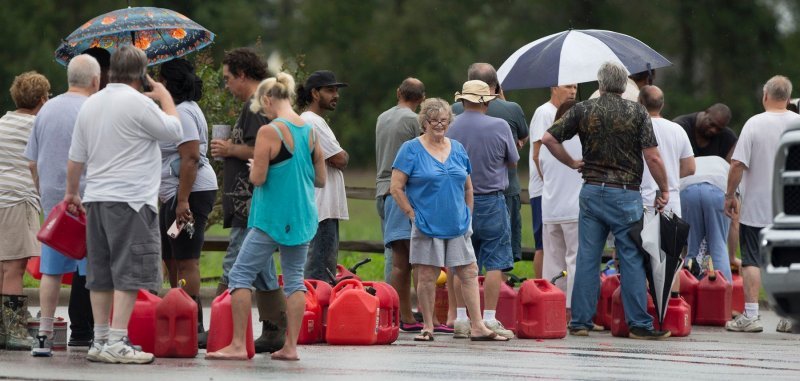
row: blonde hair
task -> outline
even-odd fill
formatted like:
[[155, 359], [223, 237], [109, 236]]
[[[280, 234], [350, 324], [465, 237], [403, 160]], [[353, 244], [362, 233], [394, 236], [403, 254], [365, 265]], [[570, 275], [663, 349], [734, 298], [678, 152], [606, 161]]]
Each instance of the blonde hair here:
[[446, 116], [450, 122], [453, 120], [453, 113], [450, 104], [441, 98], [428, 98], [423, 101], [420, 107], [420, 111], [418, 115], [418, 120], [423, 133], [426, 130], [425, 121], [431, 117], [435, 116], [442, 117]]
[[15, 104], [18, 109], [34, 109], [38, 106], [41, 99], [47, 97], [50, 90], [50, 84], [46, 77], [34, 71], [29, 71], [16, 76], [10, 89], [11, 96]]
[[293, 77], [289, 74], [282, 72], [273, 77], [267, 78], [260, 83], [254, 94], [251, 102], [250, 109], [253, 113], [262, 113], [263, 115], [264, 106], [260, 100], [265, 96], [280, 99], [288, 99], [292, 105], [294, 104], [295, 96], [295, 82]]

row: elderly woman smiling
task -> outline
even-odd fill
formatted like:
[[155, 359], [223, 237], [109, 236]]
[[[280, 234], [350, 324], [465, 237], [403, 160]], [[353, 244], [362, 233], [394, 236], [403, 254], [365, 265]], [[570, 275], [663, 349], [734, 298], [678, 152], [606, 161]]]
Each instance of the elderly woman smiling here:
[[[442, 99], [434, 98], [422, 102], [419, 118], [424, 134], [402, 145], [394, 162], [390, 190], [399, 207], [413, 222], [410, 246], [410, 262], [417, 269], [419, 280], [417, 291], [424, 322], [423, 331], [413, 340], [420, 341], [433, 341], [433, 316], [435, 283], [441, 267], [451, 267], [461, 282], [461, 292], [471, 317], [480, 317], [476, 259], [470, 239], [471, 233], [471, 211], [473, 199], [470, 176], [471, 168], [468, 156], [463, 146], [456, 141], [446, 138], [445, 134], [453, 117], [449, 104]], [[471, 340], [476, 341], [507, 341], [508, 339], [497, 335], [486, 327], [480, 318], [472, 318], [471, 323]]]

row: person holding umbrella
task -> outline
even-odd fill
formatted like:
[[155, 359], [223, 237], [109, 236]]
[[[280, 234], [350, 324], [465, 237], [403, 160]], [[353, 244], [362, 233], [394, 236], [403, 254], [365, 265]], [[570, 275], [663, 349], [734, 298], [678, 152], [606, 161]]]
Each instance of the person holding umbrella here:
[[[631, 339], [660, 339], [669, 337], [670, 332], [653, 330], [653, 320], [646, 310], [646, 291], [644, 259], [627, 232], [643, 217], [642, 200], [639, 191], [645, 160], [662, 194], [655, 202], [661, 209], [669, 202], [669, 190], [663, 162], [657, 149], [657, 143], [650, 120], [643, 106], [620, 97], [625, 88], [627, 73], [625, 67], [612, 62], [603, 63], [597, 73], [601, 97], [576, 104], [543, 135], [542, 142], [559, 161], [576, 170], [581, 170], [584, 182], [579, 198], [580, 211], [579, 220], [580, 238], [572, 299], [572, 318], [569, 324], [570, 335], [587, 336], [594, 325], [592, 321], [598, 299], [599, 281], [597, 274], [606, 236], [612, 231], [617, 241], [617, 251], [622, 273], [622, 298]], [[565, 149], [562, 143], [578, 134], [583, 146], [583, 160], [575, 160]]]

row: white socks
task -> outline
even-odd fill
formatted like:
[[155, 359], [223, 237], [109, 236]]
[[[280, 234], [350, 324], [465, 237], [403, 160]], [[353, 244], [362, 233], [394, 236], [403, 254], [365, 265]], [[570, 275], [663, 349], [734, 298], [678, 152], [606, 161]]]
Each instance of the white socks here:
[[40, 336], [46, 336], [49, 338], [53, 338], [54, 330], [54, 325], [55, 317], [40, 317], [40, 324], [38, 334]]
[[109, 324], [94, 324], [94, 341], [98, 343], [102, 343], [108, 341], [109, 335]]
[[115, 329], [111, 328], [110, 330], [109, 328], [108, 342], [111, 344], [121, 341], [128, 334], [128, 330], [126, 329]]
[[456, 308], [456, 311], [457, 315], [456, 320], [469, 320], [467, 315], [467, 311], [465, 307], [461, 307], [463, 308]]
[[484, 317], [483, 315], [484, 321], [491, 321], [496, 320], [495, 313], [496, 315], [496, 310], [484, 310]]
[[757, 303], [745, 303], [745, 316], [750, 319], [758, 317], [759, 313], [759, 304]]

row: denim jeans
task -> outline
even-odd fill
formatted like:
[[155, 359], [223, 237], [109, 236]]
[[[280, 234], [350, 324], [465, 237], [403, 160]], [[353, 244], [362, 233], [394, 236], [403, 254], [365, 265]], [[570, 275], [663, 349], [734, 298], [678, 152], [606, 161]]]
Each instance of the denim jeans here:
[[475, 195], [472, 221], [472, 242], [479, 270], [492, 271], [496, 270], [509, 271], [513, 268], [513, 257], [511, 243], [511, 226], [507, 207], [505, 201], [505, 197], [501, 194], [495, 195]]
[[620, 263], [622, 295], [622, 299], [628, 326], [652, 330], [652, 317], [646, 312], [646, 280], [643, 256], [628, 235], [631, 226], [643, 217], [642, 196], [636, 191], [587, 184], [582, 187], [579, 199], [580, 208], [579, 219], [579, 244], [571, 305], [572, 318], [570, 328], [593, 328], [592, 319], [595, 313], [600, 285], [599, 270], [604, 245], [609, 231], [613, 233], [616, 239], [617, 257]]
[[265, 275], [267, 290], [274, 290], [279, 288], [279, 284], [274, 261], [274, 251], [279, 248], [283, 277], [283, 290], [287, 297], [293, 293], [299, 291], [305, 292], [303, 273], [308, 247], [307, 243], [295, 246], [288, 246], [282, 245], [273, 240], [268, 234], [256, 228], [250, 228], [248, 232], [235, 263], [230, 272], [228, 285], [230, 289], [250, 288], [257, 276]]
[[331, 280], [326, 269], [335, 275], [338, 258], [339, 236], [339, 219], [326, 219], [318, 223], [318, 229], [316, 234], [309, 244], [308, 255], [305, 271], [305, 278], [326, 281]]
[[699, 183], [690, 185], [680, 192], [682, 216], [690, 226], [688, 241], [688, 252], [687, 259], [697, 257], [701, 241], [705, 238], [708, 245], [708, 251], [712, 259], [714, 268], [721, 271], [728, 282], [732, 282], [730, 264], [727, 245], [727, 240], [730, 223], [730, 219], [724, 214], [724, 191], [709, 183]]
[[[223, 273], [220, 283], [229, 284], [229, 274], [236, 261], [244, 240], [248, 232], [248, 229], [239, 227], [232, 227], [230, 230], [230, 238], [228, 248], [225, 256], [223, 259]], [[265, 291], [270, 290], [267, 280], [268, 276], [267, 270], [256, 275], [253, 285], [257, 290]], [[276, 271], [273, 263], [272, 273]]]
[[[391, 248], [384, 246], [384, 257], [385, 261], [384, 266], [384, 280], [387, 284], [391, 282], [391, 275], [393, 263], [393, 252]], [[385, 230], [385, 215], [384, 211], [385, 197], [381, 196], [376, 199], [376, 208], [381, 221], [381, 231], [384, 232]]]

